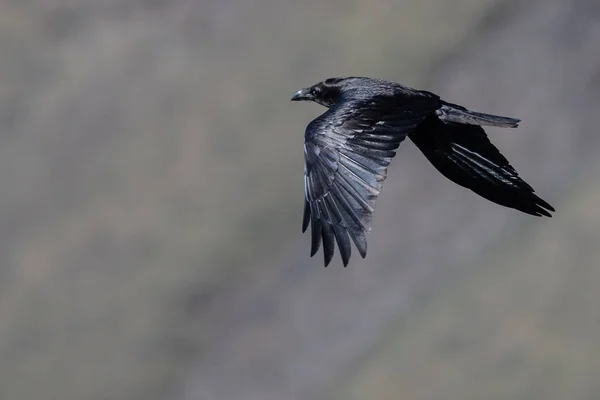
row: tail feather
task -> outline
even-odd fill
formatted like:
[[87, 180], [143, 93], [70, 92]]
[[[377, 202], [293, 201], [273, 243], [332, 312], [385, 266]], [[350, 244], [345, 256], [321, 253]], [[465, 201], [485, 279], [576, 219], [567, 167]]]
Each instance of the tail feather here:
[[520, 120], [518, 119], [494, 115], [471, 111], [462, 106], [442, 101], [442, 105], [436, 112], [439, 119], [445, 122], [451, 122], [463, 124], [491, 126], [516, 128]]

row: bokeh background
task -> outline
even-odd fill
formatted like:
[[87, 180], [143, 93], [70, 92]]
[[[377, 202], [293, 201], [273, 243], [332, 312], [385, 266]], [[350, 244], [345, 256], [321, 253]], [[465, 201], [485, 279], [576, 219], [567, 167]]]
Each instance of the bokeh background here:
[[[456, 399], [600, 399], [600, 143], [600, 3], [596, 0], [277, 1], [273, 0], [1, 0], [0, 9], [0, 399], [134, 400]], [[490, 137], [522, 175], [558, 211], [552, 219], [535, 218], [489, 203], [444, 179], [408, 140], [401, 145], [378, 203], [366, 261], [355, 256], [344, 270], [338, 255], [328, 269], [322, 267], [322, 254], [309, 259], [309, 237], [300, 233], [303, 195], [302, 141], [305, 125], [324, 110], [315, 104], [288, 102], [293, 92], [330, 76], [365, 75], [393, 80], [430, 91], [475, 110], [522, 118], [519, 130], [488, 129]]]

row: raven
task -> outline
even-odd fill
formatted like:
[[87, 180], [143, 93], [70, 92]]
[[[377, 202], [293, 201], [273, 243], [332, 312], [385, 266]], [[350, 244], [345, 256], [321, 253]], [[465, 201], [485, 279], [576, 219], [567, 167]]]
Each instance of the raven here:
[[414, 89], [397, 83], [367, 77], [339, 77], [330, 78], [295, 93], [291, 101], [313, 101], [329, 109], [309, 123], [305, 131], [304, 152], [304, 177], [305, 199], [302, 233], [311, 225], [311, 258], [319, 249], [322, 240], [325, 267], [330, 263], [335, 249], [334, 238], [338, 245], [344, 267], [348, 264], [351, 253], [351, 238], [362, 257], [366, 257], [367, 247], [366, 232], [370, 231], [375, 203], [387, 174], [389, 164], [401, 142], [408, 136], [439, 172], [452, 181], [495, 203], [535, 216], [550, 216], [554, 208], [535, 194], [533, 188], [523, 180], [489, 139], [481, 126], [516, 127], [521, 120], [471, 111], [461, 106], [444, 101], [437, 95], [427, 91]]

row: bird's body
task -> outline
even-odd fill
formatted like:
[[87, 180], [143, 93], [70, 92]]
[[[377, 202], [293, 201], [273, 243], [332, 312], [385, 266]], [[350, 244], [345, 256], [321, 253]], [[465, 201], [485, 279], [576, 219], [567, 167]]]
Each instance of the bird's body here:
[[554, 208], [534, 194], [532, 187], [522, 180], [514, 169], [490, 142], [481, 126], [516, 127], [520, 120], [471, 111], [461, 106], [446, 102], [433, 93], [378, 79], [358, 77], [328, 79], [296, 93], [291, 100], [310, 100], [327, 107], [327, 111], [309, 123], [306, 129], [304, 149], [305, 165], [305, 204], [302, 231], [311, 226], [311, 256], [317, 252], [322, 241], [326, 267], [331, 262], [337, 241], [344, 266], [349, 262], [351, 251], [350, 237], [362, 256], [366, 256], [367, 244], [365, 234], [370, 231], [372, 214], [390, 162], [401, 142], [408, 136], [438, 171], [454, 182], [495, 203], [537, 216], [548, 216]]

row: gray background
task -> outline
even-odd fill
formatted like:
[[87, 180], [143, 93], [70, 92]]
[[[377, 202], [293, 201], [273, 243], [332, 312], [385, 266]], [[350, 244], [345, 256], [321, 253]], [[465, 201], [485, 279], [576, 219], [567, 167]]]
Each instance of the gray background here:
[[[593, 0], [482, 1], [476, 0], [401, 2], [385, 0], [346, 2], [250, 0], [245, 1], [139, 0], [79, 1], [3, 0], [0, 8], [0, 399], [252, 399], [596, 399], [600, 397], [600, 261], [600, 179], [598, 111], [600, 100], [600, 3]], [[436, 92], [444, 98], [476, 110], [522, 118], [519, 130], [488, 129], [492, 140], [540, 195], [558, 209], [554, 219], [538, 219], [496, 206], [444, 180], [410, 142], [403, 143], [393, 163], [375, 214], [367, 259], [354, 258], [345, 270], [337, 255], [329, 269], [322, 268], [322, 254], [309, 259], [309, 237], [300, 233], [302, 206], [302, 142], [305, 125], [324, 110], [319, 105], [288, 103], [293, 91], [331, 76], [372, 75]]]

